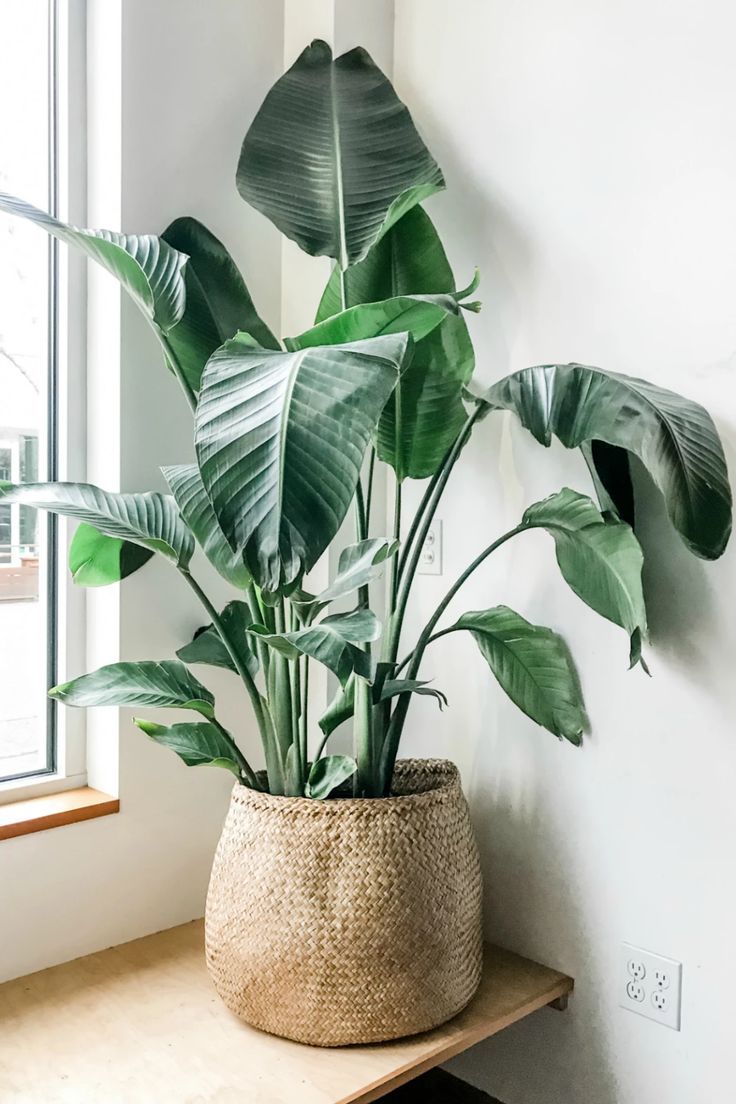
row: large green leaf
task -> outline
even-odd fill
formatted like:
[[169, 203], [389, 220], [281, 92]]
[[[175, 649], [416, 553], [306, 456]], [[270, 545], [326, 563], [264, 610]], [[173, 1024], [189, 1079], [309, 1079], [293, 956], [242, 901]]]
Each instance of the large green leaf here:
[[[429, 686], [427, 681], [402, 679], [385, 679], [380, 683], [377, 676], [372, 688], [373, 705], [404, 693], [415, 693], [421, 696], [430, 696], [436, 700], [441, 710], [447, 703], [447, 699], [443, 692]], [[355, 683], [354, 676], [351, 675], [346, 684], [339, 687], [327, 709], [317, 723], [325, 735], [329, 735], [340, 725], [354, 715]]]
[[[443, 247], [432, 221], [421, 206], [415, 206], [390, 228], [372, 248], [365, 259], [347, 269], [342, 277], [348, 306], [388, 300], [397, 296], [424, 294], [450, 294], [456, 290], [453, 274]], [[337, 268], [333, 268], [318, 308], [315, 321], [319, 323], [342, 312], [341, 275]]]
[[170, 487], [181, 515], [210, 562], [221, 575], [236, 588], [245, 589], [251, 582], [250, 573], [245, 565], [242, 554], [233, 551], [223, 533], [204, 487], [199, 470], [196, 465], [163, 466], [162, 472]]
[[548, 628], [531, 624], [506, 606], [500, 606], [489, 610], [465, 613], [454, 625], [452, 629], [465, 629], [471, 632], [497, 680], [512, 701], [530, 718], [560, 738], [579, 745], [586, 720], [583, 702], [576, 675], [566, 646], [562, 638]]
[[155, 552], [159, 552], [181, 567], [187, 567], [194, 550], [194, 539], [182, 521], [173, 498], [154, 492], [112, 494], [88, 483], [54, 483], [23, 484], [0, 487], [0, 500], [19, 501], [29, 506], [76, 519], [94, 526], [105, 535], [131, 541]]
[[363, 342], [284, 353], [256, 350], [241, 334], [217, 351], [205, 369], [196, 417], [195, 440], [202, 479], [226, 537], [234, 549], [242, 550], [256, 582], [263, 590], [273, 592], [297, 582], [303, 573], [311, 568], [334, 537], [353, 498], [365, 450], [396, 381], [408, 347], [408, 335], [387, 336]]
[[462, 389], [472, 373], [474, 362], [472, 348], [463, 320], [448, 316], [445, 321], [421, 342], [387, 405], [378, 427], [377, 452], [380, 459], [390, 464], [399, 480], [427, 478], [436, 472], [466, 421], [467, 413], [462, 400]]
[[321, 322], [294, 338], [285, 338], [284, 343], [288, 351], [321, 345], [340, 344], [390, 334], [409, 332], [416, 343], [436, 329], [448, 314], [458, 314], [460, 309], [457, 299], [449, 294], [418, 296], [400, 295], [378, 302], [354, 306]]
[[[464, 317], [448, 313], [437, 327], [415, 345], [411, 363], [403, 373], [396, 393], [389, 401], [379, 424], [378, 455], [393, 467], [400, 477], [423, 478], [435, 473], [467, 417], [461, 395], [474, 370], [474, 354]], [[452, 294], [455, 290], [454, 277], [439, 237], [428, 215], [419, 207], [415, 207], [390, 229], [372, 249], [366, 259], [345, 272], [346, 300], [348, 304], [368, 303], [393, 297], [422, 294]], [[323, 296], [316, 319], [320, 322], [341, 310], [339, 273], [333, 272]], [[396, 396], [400, 396], [401, 418], [398, 430], [396, 422]]]
[[80, 229], [61, 222], [45, 212], [17, 198], [0, 192], [0, 210], [29, 220], [60, 240], [81, 249], [89, 257], [99, 263], [116, 277], [146, 315], [165, 334], [180, 321], [184, 311], [185, 299], [184, 274], [188, 258], [155, 235], [129, 235], [102, 230]]
[[74, 583], [86, 587], [96, 587], [118, 582], [135, 572], [152, 558], [154, 550], [114, 537], [109, 537], [90, 524], [79, 523], [70, 545], [68, 560]]
[[214, 714], [214, 696], [191, 673], [182, 662], [162, 661], [119, 662], [104, 666], [95, 671], [54, 687], [49, 692], [50, 696], [66, 705], [81, 707], [114, 706], [141, 706], [190, 709], [212, 718]]
[[277, 349], [280, 345], [258, 314], [241, 274], [224, 245], [199, 221], [191, 217], [183, 217], [172, 222], [162, 235], [163, 240], [179, 252], [190, 257], [185, 272], [186, 301], [183, 316], [169, 334], [169, 342], [191, 387], [198, 392], [204, 365], [215, 350], [239, 331], [248, 332], [263, 347]]
[[229, 770], [240, 780], [241, 776], [240, 770], [232, 755], [232, 748], [225, 736], [212, 724], [206, 722], [182, 723], [166, 726], [138, 718], [133, 718], [134, 724], [154, 741], [175, 752], [188, 767], [206, 765], [219, 767]]
[[[239, 673], [215, 626], [211, 624], [198, 629], [191, 642], [178, 649], [176, 654], [179, 659], [188, 664], [199, 663], [224, 668]], [[252, 621], [247, 604], [241, 601], [232, 601], [222, 611], [221, 618], [230, 640], [236, 648], [244, 666], [255, 676], [259, 667], [258, 660], [247, 633]]]
[[522, 527], [541, 527], [548, 531], [555, 541], [556, 556], [562, 575], [575, 593], [596, 612], [625, 629], [632, 640], [632, 663], [639, 659], [640, 640], [646, 633], [646, 611], [641, 579], [643, 563], [642, 549], [628, 524], [603, 517], [589, 498], [565, 487], [559, 492], [529, 507], [522, 517]]
[[370, 538], [345, 547], [340, 553], [336, 576], [326, 589], [315, 596], [302, 592], [298, 597], [292, 594], [292, 602], [308, 616], [314, 616], [329, 603], [353, 593], [379, 576], [386, 561], [398, 551], [398, 542], [384, 538]]
[[271, 634], [262, 626], [253, 626], [250, 631], [278, 653], [291, 660], [297, 659], [300, 655], [307, 655], [329, 668], [344, 686], [353, 670], [368, 680], [372, 677], [370, 656], [358, 646], [374, 640], [380, 635], [381, 627], [374, 614], [365, 608], [348, 613], [336, 614], [325, 618], [317, 624], [291, 632], [280, 634]]
[[408, 110], [364, 49], [357, 48], [333, 60], [329, 45], [319, 40], [313, 42], [269, 92], [244, 139], [236, 179], [240, 195], [274, 222], [281, 231], [312, 255], [328, 255], [338, 260], [343, 268], [361, 259], [381, 233], [412, 206], [444, 186], [441, 171], [417, 133]]
[[324, 756], [312, 764], [305, 788], [305, 796], [314, 799], [326, 799], [336, 789], [353, 775], [357, 769], [357, 763], [353, 758], [341, 755]]
[[722, 445], [710, 415], [701, 406], [673, 392], [641, 380], [578, 364], [538, 366], [521, 370], [495, 383], [482, 398], [489, 408], [512, 410], [540, 443], [548, 447], [554, 434], [568, 449], [600, 440], [638, 456], [664, 497], [670, 519], [693, 554], [713, 560], [723, 553], [731, 530], [731, 493]]

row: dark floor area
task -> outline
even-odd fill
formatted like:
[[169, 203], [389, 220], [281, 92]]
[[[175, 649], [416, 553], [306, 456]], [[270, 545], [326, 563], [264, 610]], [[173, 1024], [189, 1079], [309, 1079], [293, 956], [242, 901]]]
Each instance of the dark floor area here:
[[503, 1104], [497, 1099], [442, 1070], [432, 1070], [389, 1094], [384, 1099], [392, 1104]]

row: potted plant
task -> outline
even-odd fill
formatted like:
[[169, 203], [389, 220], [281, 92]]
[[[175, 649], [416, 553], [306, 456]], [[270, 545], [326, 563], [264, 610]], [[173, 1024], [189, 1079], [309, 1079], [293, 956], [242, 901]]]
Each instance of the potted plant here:
[[[171, 493], [112, 494], [90, 484], [3, 485], [4, 497], [79, 520], [69, 559], [77, 584], [116, 583], [159, 553], [178, 571], [204, 608], [206, 624], [173, 660], [115, 663], [51, 689], [51, 696], [68, 705], [179, 708], [199, 717], [168, 725], [137, 719], [138, 728], [191, 765], [211, 764], [231, 771], [236, 779], [207, 897], [207, 957], [216, 986], [230, 1007], [256, 1026], [306, 1042], [329, 1045], [376, 1041], [427, 1029], [454, 1015], [471, 999], [480, 977], [481, 874], [457, 770], [447, 761], [396, 761], [407, 714], [415, 695], [444, 696], [420, 676], [426, 649], [443, 635], [469, 631], [502, 689], [525, 714], [558, 738], [579, 744], [585, 724], [583, 700], [570, 655], [560, 635], [504, 606], [472, 611], [446, 625], [442, 614], [465, 581], [501, 545], [537, 528], [551, 534], [562, 576], [583, 602], [627, 632], [631, 665], [641, 665], [647, 626], [628, 457], [637, 456], [662, 494], [673, 525], [693, 553], [710, 560], [722, 555], [731, 527], [731, 498], [721, 443], [709, 415], [697, 404], [646, 382], [576, 363], [517, 370], [480, 395], [472, 391], [473, 351], [465, 319], [478, 279], [460, 291], [423, 201], [444, 186], [442, 174], [386, 77], [361, 48], [336, 58], [317, 40], [272, 88], [246, 134], [237, 170], [239, 193], [309, 253], [336, 261], [311, 329], [281, 341], [264, 325], [226, 248], [195, 218], [178, 219], [159, 237], [74, 229], [10, 196], [0, 198], [0, 209], [34, 221], [114, 272], [146, 316], [193, 412], [196, 463], [164, 469]], [[545, 447], [555, 438], [585, 455], [598, 500], [570, 487], [526, 508], [518, 524], [472, 558], [414, 641], [402, 632], [420, 555], [437, 507], [472, 432], [497, 411], [511, 411]], [[265, 771], [247, 760], [238, 739], [219, 722], [213, 696], [192, 669], [203, 663], [226, 668], [240, 677], [264, 746]], [[353, 511], [356, 541], [340, 551], [338, 571], [325, 590], [312, 594], [305, 579]], [[310, 671], [317, 662], [336, 675], [339, 690], [319, 721], [319, 738], [309, 729]], [[216, 608], [191, 570], [196, 543], [235, 592], [223, 610]], [[388, 536], [375, 508], [377, 466], [388, 467], [395, 491]], [[428, 481], [413, 518], [402, 517], [402, 487], [409, 480]], [[329, 753], [331, 734], [348, 719], [353, 725], [353, 756]], [[385, 602], [371, 604], [369, 585], [381, 576]]]

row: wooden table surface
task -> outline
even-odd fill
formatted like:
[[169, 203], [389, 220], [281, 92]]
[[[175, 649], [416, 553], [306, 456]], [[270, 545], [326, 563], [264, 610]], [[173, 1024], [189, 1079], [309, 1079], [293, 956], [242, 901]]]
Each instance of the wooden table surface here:
[[202, 921], [198, 921], [0, 985], [0, 1100], [5, 1104], [294, 1104], [366, 1104], [571, 991], [573, 983], [567, 976], [496, 947], [488, 947], [482, 987], [471, 1005], [453, 1021], [429, 1033], [393, 1043], [335, 1049], [312, 1048], [261, 1033], [240, 1022], [223, 1005], [212, 987], [204, 963]]

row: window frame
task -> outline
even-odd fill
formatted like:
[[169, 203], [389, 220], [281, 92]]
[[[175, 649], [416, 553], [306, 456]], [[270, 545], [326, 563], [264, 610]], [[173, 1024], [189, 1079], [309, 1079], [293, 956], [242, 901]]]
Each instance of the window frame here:
[[[49, 387], [46, 417], [49, 479], [84, 480], [86, 473], [86, 264], [81, 257], [49, 237], [48, 375]], [[49, 0], [49, 208], [55, 216], [78, 225], [86, 225], [86, 0]], [[72, 586], [66, 567], [68, 548], [74, 527], [52, 515], [39, 515], [39, 523], [47, 549], [45, 577], [42, 581], [48, 603], [46, 665], [48, 686], [63, 679], [67, 671], [84, 668], [86, 644], [86, 604], [83, 590]], [[86, 785], [86, 743], [84, 710], [60, 710], [52, 699], [47, 699], [46, 727], [47, 761], [43, 769], [0, 779], [0, 805]]]

